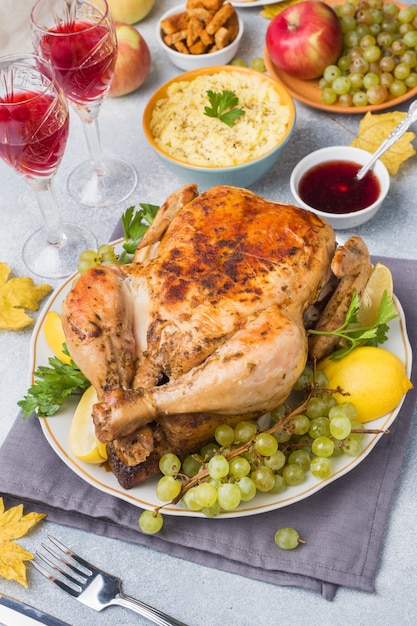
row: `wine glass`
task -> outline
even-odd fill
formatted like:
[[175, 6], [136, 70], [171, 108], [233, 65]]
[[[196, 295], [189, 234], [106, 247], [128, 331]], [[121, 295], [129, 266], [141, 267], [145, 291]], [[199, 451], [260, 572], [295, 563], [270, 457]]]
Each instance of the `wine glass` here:
[[76, 224], [62, 224], [61, 217], [53, 187], [53, 179], [64, 153], [68, 135], [69, 118], [67, 102], [61, 88], [56, 81], [53, 69], [49, 63], [42, 58], [31, 54], [0, 56], [0, 157], [26, 179], [35, 192], [44, 222], [44, 227], [32, 234], [23, 246], [23, 259], [28, 269], [35, 274], [52, 279], [65, 277], [76, 270], [80, 253], [97, 245], [96, 239], [88, 230]]
[[69, 102], [82, 121], [90, 156], [89, 160], [81, 164], [71, 174], [68, 181], [68, 192], [80, 204], [91, 207], [104, 207], [113, 205], [127, 198], [133, 191], [137, 183], [137, 175], [135, 169], [123, 160], [103, 158], [101, 147], [98, 122], [98, 114], [104, 98], [109, 89], [114, 72], [117, 53], [117, 42], [115, 28], [106, 0], [38, 0], [32, 9], [31, 16], [32, 39], [35, 51], [51, 62], [55, 70], [56, 75]]

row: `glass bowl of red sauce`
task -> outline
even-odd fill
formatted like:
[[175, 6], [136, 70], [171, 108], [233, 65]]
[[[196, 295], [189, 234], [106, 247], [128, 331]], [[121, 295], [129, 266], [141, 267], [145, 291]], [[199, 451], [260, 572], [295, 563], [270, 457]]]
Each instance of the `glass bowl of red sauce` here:
[[387, 196], [390, 186], [390, 176], [384, 164], [379, 159], [362, 180], [357, 180], [356, 175], [359, 170], [371, 157], [371, 153], [361, 149], [349, 146], [331, 146], [314, 151], [302, 159], [295, 167], [291, 175], [290, 182], [291, 191], [297, 205], [305, 209], [310, 210], [324, 218], [335, 229], [349, 229], [361, 225], [375, 216]]

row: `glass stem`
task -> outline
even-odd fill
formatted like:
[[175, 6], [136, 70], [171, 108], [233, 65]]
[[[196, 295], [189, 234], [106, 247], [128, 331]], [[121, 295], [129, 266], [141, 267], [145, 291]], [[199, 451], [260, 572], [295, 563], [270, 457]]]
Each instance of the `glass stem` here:
[[43, 219], [47, 235], [47, 240], [49, 244], [59, 247], [65, 243], [66, 237], [63, 231], [61, 216], [51, 178], [45, 179], [35, 179], [29, 181], [35, 192], [38, 203]]
[[102, 154], [101, 142], [98, 121], [98, 115], [102, 102], [100, 101], [85, 107], [76, 107], [76, 110], [83, 124], [84, 133], [86, 140], [90, 158], [94, 164], [97, 175], [104, 173], [104, 166]]

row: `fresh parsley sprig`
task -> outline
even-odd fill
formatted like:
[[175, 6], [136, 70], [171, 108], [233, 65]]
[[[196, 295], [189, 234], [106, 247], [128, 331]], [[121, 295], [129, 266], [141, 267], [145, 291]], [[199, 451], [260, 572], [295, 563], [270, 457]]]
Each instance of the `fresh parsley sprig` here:
[[66, 364], [56, 357], [50, 357], [48, 360], [49, 366], [39, 366], [34, 373], [34, 381], [23, 400], [18, 401], [17, 405], [21, 408], [24, 419], [27, 419], [34, 411], [38, 417], [50, 416], [56, 413], [68, 398], [73, 394], [77, 393], [81, 394], [86, 388], [90, 386], [90, 382], [79, 369], [72, 360], [70, 364]]
[[151, 224], [160, 206], [151, 204], [139, 203], [141, 208], [136, 210], [134, 206], [129, 207], [123, 214], [121, 218], [123, 228], [124, 236], [123, 250], [119, 257], [119, 263], [130, 263], [131, 257], [134, 253], [140, 240], [143, 236]]
[[228, 90], [224, 90], [220, 93], [213, 92], [212, 90], [208, 90], [207, 93], [211, 105], [210, 107], [206, 106], [204, 109], [204, 114], [210, 117], [217, 118], [226, 124], [231, 127], [235, 124], [237, 119], [244, 115], [245, 111], [239, 108], [235, 108], [238, 104], [238, 98], [234, 92]]
[[387, 334], [389, 330], [388, 322], [398, 316], [397, 310], [392, 299], [385, 290], [383, 293], [379, 307], [376, 321], [373, 325], [365, 326], [358, 326], [357, 316], [361, 303], [360, 298], [354, 289], [352, 299], [346, 315], [344, 323], [337, 329], [333, 331], [322, 331], [311, 329], [307, 333], [318, 335], [331, 335], [339, 337], [342, 347], [335, 351], [330, 356], [331, 359], [338, 359], [344, 356], [360, 345], [368, 345], [375, 346], [385, 342], [388, 338]]

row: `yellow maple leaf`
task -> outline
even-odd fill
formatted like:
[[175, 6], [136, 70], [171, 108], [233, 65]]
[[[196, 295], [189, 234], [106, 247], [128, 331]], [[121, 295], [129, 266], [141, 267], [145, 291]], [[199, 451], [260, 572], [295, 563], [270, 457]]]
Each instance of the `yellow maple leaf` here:
[[[350, 145], [374, 153], [393, 130], [408, 114], [404, 112], [395, 111], [379, 114], [374, 114], [367, 112], [360, 122], [357, 136]], [[396, 174], [402, 163], [416, 154], [416, 151], [411, 142], [415, 139], [416, 135], [412, 132], [408, 131], [379, 158], [385, 165], [390, 174]]]
[[23, 515], [23, 505], [21, 504], [6, 510], [4, 506], [3, 498], [0, 498], [0, 576], [8, 580], [14, 580], [27, 588], [26, 568], [25, 561], [33, 559], [33, 554], [23, 548], [18, 544], [14, 540], [22, 537], [36, 524], [47, 515], [33, 512]]
[[17, 330], [29, 325], [35, 321], [24, 311], [27, 309], [34, 311], [38, 310], [41, 300], [52, 290], [51, 286], [46, 284], [36, 285], [31, 278], [25, 277], [9, 278], [11, 270], [9, 266], [5, 263], [0, 263], [0, 329], [5, 330]]

